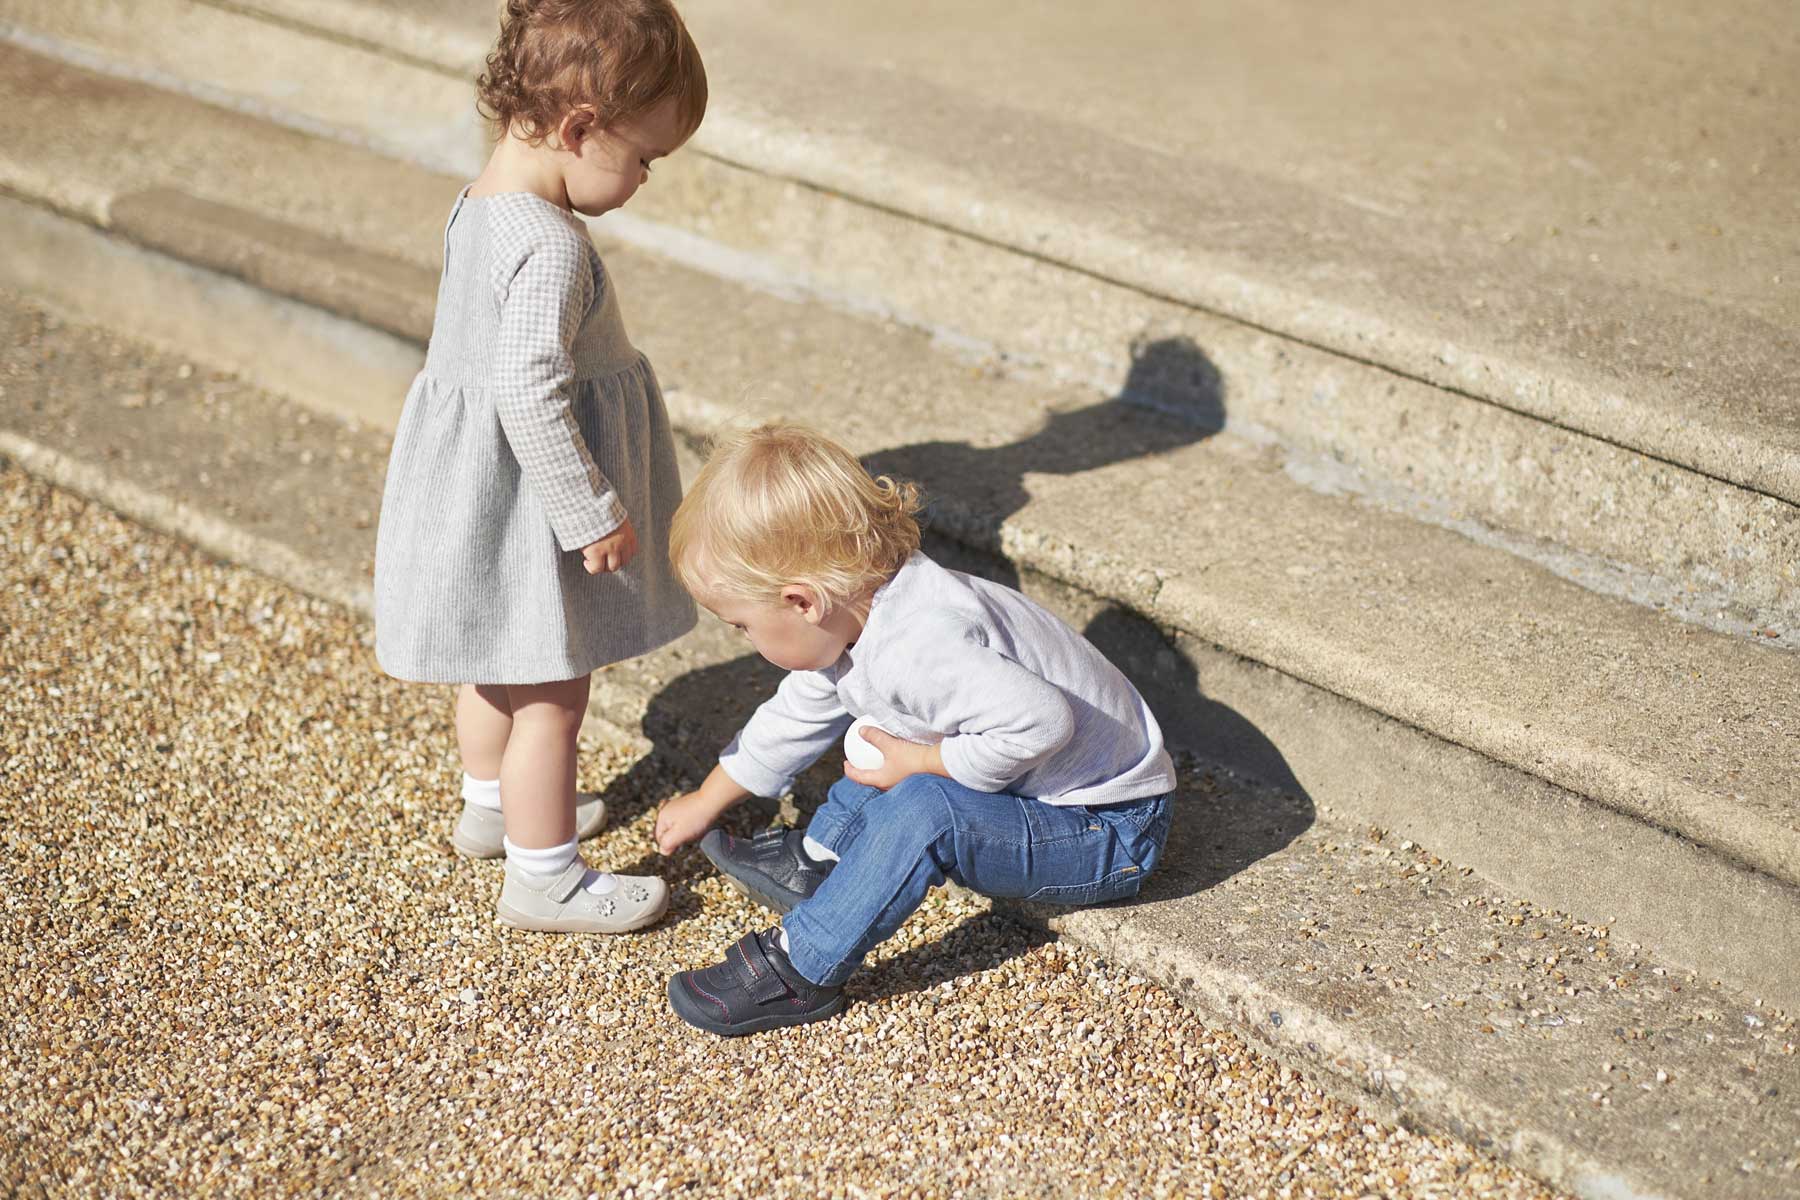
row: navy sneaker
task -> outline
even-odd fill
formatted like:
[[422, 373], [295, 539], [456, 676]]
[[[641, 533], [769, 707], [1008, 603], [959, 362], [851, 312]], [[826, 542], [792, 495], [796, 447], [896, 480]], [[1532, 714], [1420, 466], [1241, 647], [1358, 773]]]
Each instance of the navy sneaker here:
[[702, 837], [700, 848], [731, 885], [746, 896], [784, 915], [802, 901], [812, 896], [836, 863], [816, 861], [804, 852], [804, 831], [770, 829], [745, 840], [715, 828]]
[[822, 1020], [838, 1014], [846, 1005], [842, 987], [814, 985], [794, 969], [780, 943], [780, 928], [775, 928], [747, 935], [734, 944], [723, 962], [704, 969], [679, 972], [670, 978], [666, 991], [672, 1010], [690, 1025], [721, 1036], [736, 1036]]

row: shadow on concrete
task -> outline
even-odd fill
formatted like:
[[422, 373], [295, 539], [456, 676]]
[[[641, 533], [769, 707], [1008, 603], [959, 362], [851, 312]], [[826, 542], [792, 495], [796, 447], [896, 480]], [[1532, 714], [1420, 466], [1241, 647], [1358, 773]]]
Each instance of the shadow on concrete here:
[[1017, 588], [1018, 572], [1004, 557], [997, 542], [998, 529], [1028, 504], [1027, 474], [1072, 475], [1177, 449], [1217, 434], [1225, 424], [1224, 384], [1216, 368], [1191, 340], [1172, 338], [1136, 345], [1127, 378], [1118, 395], [1079, 409], [1053, 413], [1038, 433], [999, 448], [936, 440], [872, 454], [863, 461], [872, 472], [917, 482], [925, 495], [927, 526], [998, 555], [984, 576]]
[[[1016, 565], [995, 553], [998, 528], [1028, 503], [1027, 474], [1072, 474], [1170, 451], [1214, 435], [1225, 426], [1225, 397], [1219, 374], [1201, 350], [1186, 339], [1165, 339], [1135, 347], [1132, 370], [1118, 395], [1083, 408], [1053, 414], [1039, 432], [1013, 444], [988, 448], [938, 440], [881, 452], [864, 460], [871, 470], [918, 482], [928, 498], [927, 529], [952, 529], [957, 542], [928, 532], [926, 550], [945, 565], [1018, 588], [1021, 576]], [[1192, 662], [1155, 625], [1125, 608], [1107, 605], [1086, 623], [1082, 632], [1144, 692], [1171, 745], [1202, 764], [1181, 779], [1165, 862], [1133, 904], [1173, 898], [1209, 888], [1291, 843], [1314, 820], [1314, 807], [1278, 749], [1243, 715], [1208, 696]], [[774, 689], [782, 673], [753, 654], [674, 679], [650, 704], [642, 728], [661, 754], [692, 770], [712, 763], [726, 740]], [[966, 923], [936, 947], [917, 948], [869, 969], [858, 994], [886, 995], [916, 989], [991, 966], [993, 940], [975, 926], [1008, 917], [997, 914]], [[674, 887], [671, 914], [676, 919], [699, 909], [690, 884], [713, 870], [692, 846], [666, 861], [655, 857], [623, 870], [661, 871]], [[608, 806], [627, 820], [662, 798], [650, 794], [642, 766], [613, 784]], [[808, 815], [838, 776], [839, 762], [830, 755], [801, 779], [793, 818]], [[771, 808], [747, 805], [727, 816], [726, 827], [743, 834], [769, 823]], [[1214, 789], [1207, 768], [1215, 763], [1267, 787]], [[988, 554], [966, 548], [971, 541], [989, 548]]]
[[[1169, 745], [1193, 760], [1196, 768], [1181, 772], [1164, 860], [1135, 903], [1174, 898], [1205, 890], [1285, 847], [1314, 823], [1315, 806], [1279, 750], [1254, 724], [1230, 706], [1207, 697], [1195, 667], [1154, 624], [1127, 610], [1111, 606], [1090, 619], [1083, 634], [1132, 679], [1157, 715]], [[1215, 789], [1208, 769], [1215, 765], [1262, 785], [1251, 794], [1241, 788]], [[1256, 803], [1244, 803], [1244, 795], [1255, 794]]]

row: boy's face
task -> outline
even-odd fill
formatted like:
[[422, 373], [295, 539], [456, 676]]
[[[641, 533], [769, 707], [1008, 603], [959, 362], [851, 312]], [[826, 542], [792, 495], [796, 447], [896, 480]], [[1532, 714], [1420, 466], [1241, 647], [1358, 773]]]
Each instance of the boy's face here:
[[860, 631], [860, 622], [843, 607], [835, 608], [829, 616], [822, 615], [812, 590], [802, 585], [787, 585], [778, 603], [770, 603], [712, 596], [697, 596], [700, 603], [720, 618], [746, 634], [756, 651], [769, 662], [786, 670], [821, 670], [835, 664]]

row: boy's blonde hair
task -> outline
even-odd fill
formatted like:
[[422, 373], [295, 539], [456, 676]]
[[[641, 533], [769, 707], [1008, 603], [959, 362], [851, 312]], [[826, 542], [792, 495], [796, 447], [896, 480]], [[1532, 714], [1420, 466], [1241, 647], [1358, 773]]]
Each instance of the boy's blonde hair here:
[[534, 145], [552, 135], [566, 115], [583, 108], [592, 110], [601, 128], [609, 128], [675, 98], [681, 139], [685, 141], [701, 125], [708, 99], [707, 77], [698, 50], [670, 0], [506, 0], [500, 37], [478, 81], [478, 107], [502, 136], [510, 129]]
[[912, 484], [870, 475], [849, 451], [812, 430], [792, 425], [767, 425], [721, 438], [673, 517], [670, 558], [683, 585], [698, 596], [775, 603], [784, 585], [797, 583], [812, 588], [825, 612], [862, 595], [892, 577], [920, 545], [918, 489]]

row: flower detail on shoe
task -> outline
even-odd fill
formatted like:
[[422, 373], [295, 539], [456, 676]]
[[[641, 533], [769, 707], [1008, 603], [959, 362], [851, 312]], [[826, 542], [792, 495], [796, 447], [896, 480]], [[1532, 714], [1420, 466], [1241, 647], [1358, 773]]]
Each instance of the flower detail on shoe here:
[[524, 872], [509, 862], [497, 909], [501, 922], [512, 927], [547, 932], [623, 933], [642, 928], [660, 918], [668, 906], [668, 887], [656, 877], [617, 877], [618, 886], [600, 895], [587, 889], [593, 874], [579, 856], [557, 876], [547, 879]]

